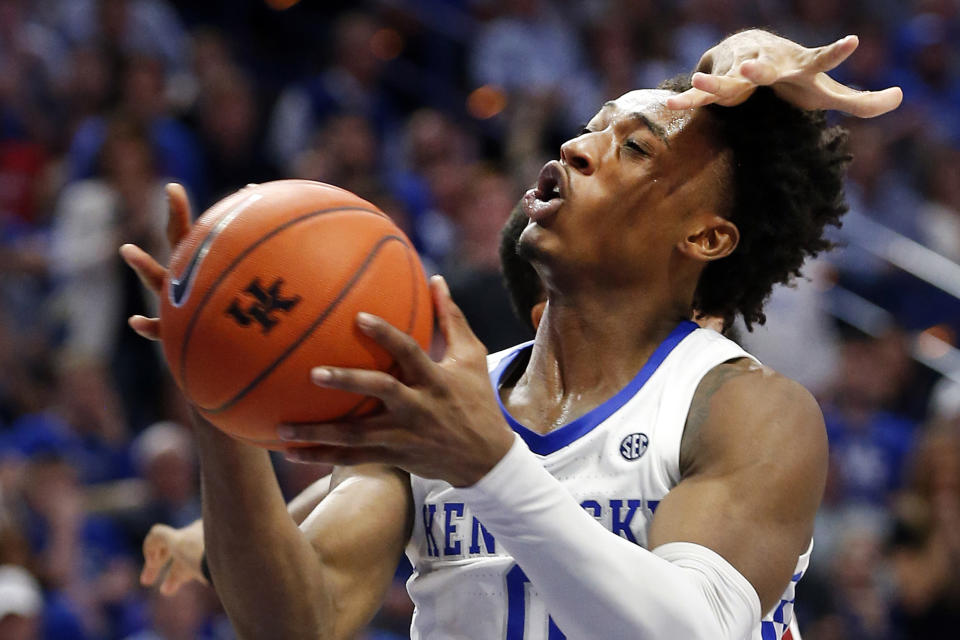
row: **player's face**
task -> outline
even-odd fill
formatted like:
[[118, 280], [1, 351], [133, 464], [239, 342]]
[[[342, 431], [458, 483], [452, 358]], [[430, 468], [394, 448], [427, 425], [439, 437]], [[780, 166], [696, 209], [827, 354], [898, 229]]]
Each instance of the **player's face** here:
[[619, 278], [634, 279], [648, 277], [654, 265], [666, 263], [673, 248], [684, 236], [691, 215], [705, 200], [703, 189], [712, 189], [720, 156], [710, 143], [706, 118], [691, 111], [669, 111], [663, 103], [672, 92], [657, 90], [633, 91], [603, 106], [579, 135], [562, 145], [560, 160], [546, 164], [535, 188], [526, 193], [521, 204], [530, 221], [520, 237], [521, 252], [538, 267], [548, 280], [571, 275], [611, 283]]

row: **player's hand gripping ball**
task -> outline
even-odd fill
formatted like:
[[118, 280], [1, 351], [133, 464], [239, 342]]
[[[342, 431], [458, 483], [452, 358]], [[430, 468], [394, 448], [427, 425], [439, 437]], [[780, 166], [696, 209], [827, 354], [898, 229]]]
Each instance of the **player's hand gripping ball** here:
[[199, 219], [187, 237], [175, 248], [161, 296], [161, 338], [168, 365], [181, 390], [205, 418], [227, 433], [266, 448], [289, 448], [275, 436], [278, 423], [340, 421], [369, 413], [378, 407], [375, 400], [343, 391], [319, 388], [309, 380], [312, 367], [323, 365], [393, 371], [392, 356], [356, 328], [356, 315], [362, 311], [377, 315], [413, 337], [423, 349], [428, 349], [433, 323], [431, 298], [418, 256], [404, 233], [374, 205], [341, 188], [305, 180], [284, 180], [246, 187], [212, 206]]

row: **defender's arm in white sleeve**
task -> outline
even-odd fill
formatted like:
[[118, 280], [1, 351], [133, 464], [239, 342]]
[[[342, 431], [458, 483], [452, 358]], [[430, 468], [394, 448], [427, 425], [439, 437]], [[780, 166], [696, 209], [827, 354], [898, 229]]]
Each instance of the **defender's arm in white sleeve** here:
[[814, 399], [798, 385], [756, 365], [742, 363], [719, 366], [704, 379], [694, 399], [681, 453], [682, 480], [659, 505], [649, 536], [650, 552], [606, 530], [580, 506], [519, 439], [494, 469], [472, 487], [460, 490], [478, 517], [512, 555], [539, 592], [560, 630], [572, 638], [748, 638], [764, 612], [774, 605], [788, 583], [797, 558], [811, 540], [813, 518], [825, 483], [826, 447], [822, 418]]

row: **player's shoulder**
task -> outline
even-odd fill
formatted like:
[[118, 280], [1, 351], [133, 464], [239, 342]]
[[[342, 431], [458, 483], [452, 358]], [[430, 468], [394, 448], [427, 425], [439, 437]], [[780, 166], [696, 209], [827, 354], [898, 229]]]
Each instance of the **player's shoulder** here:
[[822, 423], [822, 412], [813, 394], [798, 382], [755, 360], [745, 357], [717, 365], [705, 375], [694, 397], [709, 403], [711, 412], [722, 414], [733, 411], [743, 418], [767, 418], [785, 413], [806, 420]]
[[706, 456], [712, 458], [721, 452], [734, 448], [743, 456], [755, 459], [780, 459], [788, 453], [795, 458], [805, 458], [815, 467], [826, 462], [826, 432], [820, 407], [814, 396], [802, 385], [769, 367], [747, 357], [743, 357], [714, 366], [703, 378], [694, 394], [685, 428], [681, 456], [689, 462]]

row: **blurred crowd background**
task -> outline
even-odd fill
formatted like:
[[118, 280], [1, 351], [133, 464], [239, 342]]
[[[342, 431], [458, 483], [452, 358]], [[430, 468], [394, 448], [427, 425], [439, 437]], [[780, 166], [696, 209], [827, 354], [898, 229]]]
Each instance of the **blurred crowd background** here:
[[[760, 358], [812, 388], [824, 408], [831, 442], [830, 482], [818, 523], [812, 569], [801, 583], [796, 610], [806, 639], [954, 637], [960, 621], [960, 389], [955, 338], [960, 328], [957, 268], [960, 254], [960, 6], [957, 0], [458, 0], [305, 1], [283, 12], [280, 0], [0, 0], [0, 638], [168, 639], [233, 637], [211, 590], [195, 583], [169, 598], [138, 586], [141, 540], [155, 521], [182, 527], [200, 515], [197, 469], [184, 409], [155, 348], [126, 328], [126, 316], [151, 310], [152, 302], [117, 256], [118, 245], [132, 241], [166, 259], [164, 182], [175, 179], [187, 186], [196, 212], [247, 183], [286, 177], [318, 179], [345, 187], [378, 204], [409, 232], [430, 270], [445, 273], [475, 329], [492, 351], [529, 337], [502, 293], [496, 250], [499, 230], [524, 188], [605, 100], [693, 68], [704, 50], [737, 29], [761, 24], [808, 45], [821, 45], [852, 32], [860, 35], [860, 49], [834, 76], [861, 89], [902, 86], [905, 105], [896, 113], [865, 122], [834, 116], [851, 131], [854, 156], [847, 189], [852, 210], [834, 252], [808, 265], [806, 279], [772, 296], [768, 327], [739, 336]], [[368, 637], [405, 638], [410, 607], [399, 581]], [[290, 497], [325, 470], [277, 461], [277, 474]]]

